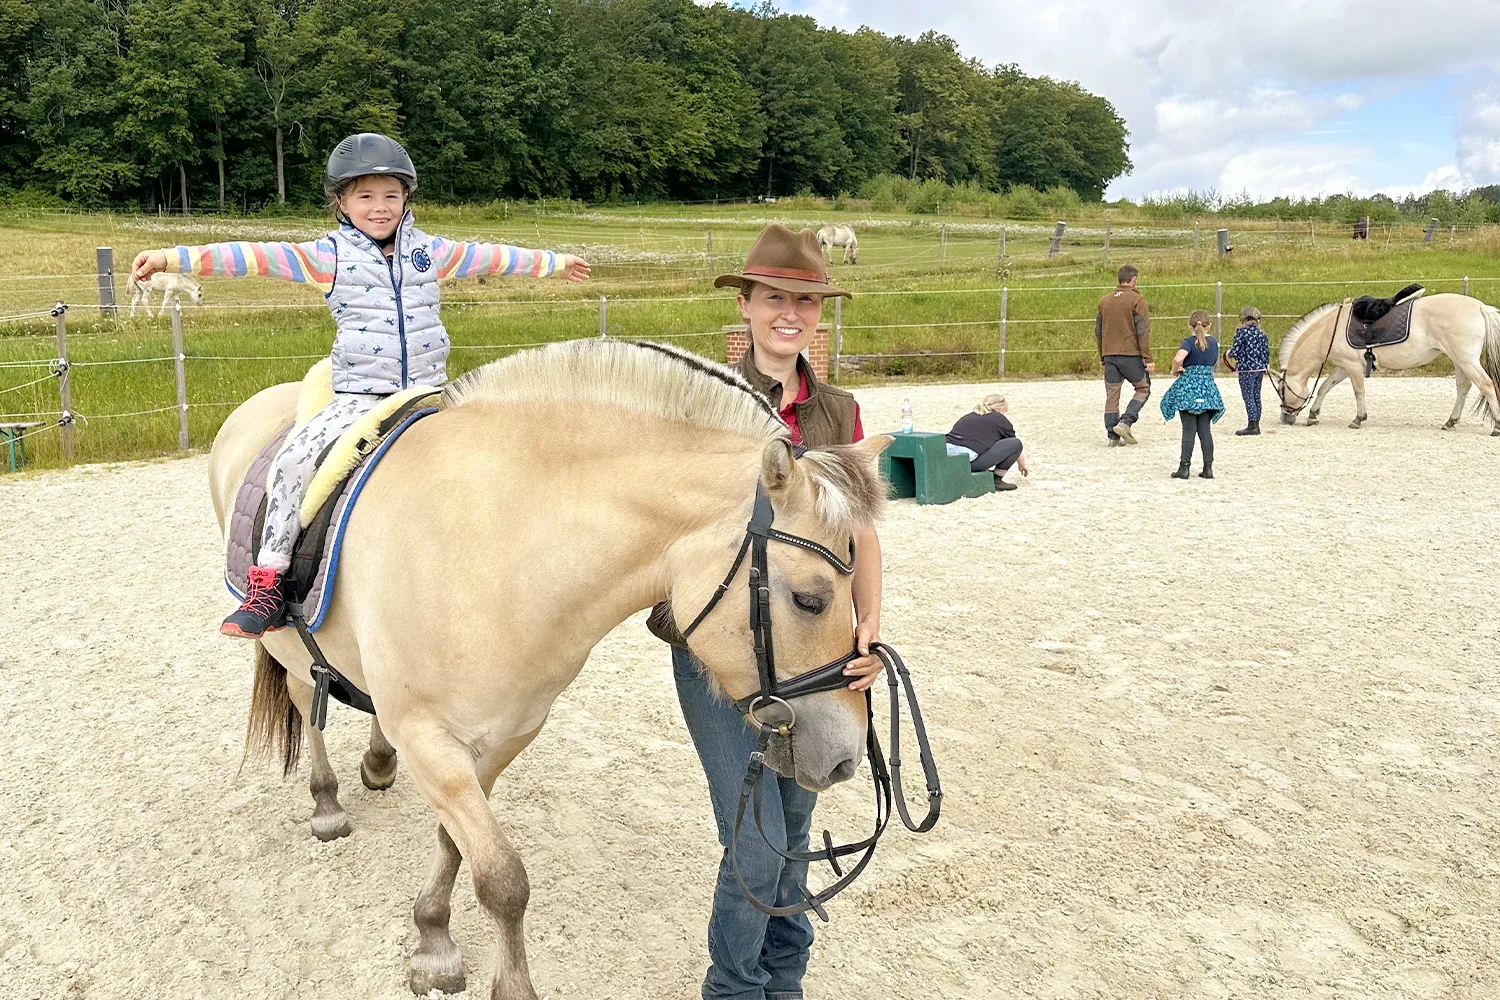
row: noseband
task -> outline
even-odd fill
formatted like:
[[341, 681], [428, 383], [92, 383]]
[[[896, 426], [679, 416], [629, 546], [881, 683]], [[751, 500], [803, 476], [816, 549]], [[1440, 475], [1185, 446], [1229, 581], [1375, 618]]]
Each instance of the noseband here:
[[[761, 786], [766, 764], [765, 755], [771, 736], [792, 737], [797, 722], [792, 699], [843, 689], [849, 682], [843, 668], [863, 655], [856, 649], [838, 659], [784, 681], [778, 679], [775, 668], [767, 552], [770, 540], [795, 545], [819, 555], [843, 576], [854, 574], [855, 550], [852, 538], [847, 562], [817, 542], [774, 529], [774, 512], [763, 483], [757, 483], [753, 512], [732, 567], [705, 606], [680, 635], [685, 642], [725, 596], [749, 554], [749, 617], [760, 687], [756, 693], [735, 701], [735, 706], [760, 733], [744, 777], [730, 849], [732, 867], [740, 891], [755, 908], [771, 916], [789, 916], [811, 910], [827, 922], [824, 904], [854, 881], [873, 857], [875, 847], [890, 819], [893, 800], [905, 826], [914, 832], [926, 833], [938, 820], [942, 791], [908, 669], [894, 649], [883, 643], [870, 643], [870, 652], [883, 661], [891, 697], [891, 754], [888, 766], [875, 732], [872, 697], [866, 689], [867, 733], [866, 750], [874, 785], [876, 816], [873, 834], [855, 843], [836, 845], [825, 829], [821, 851], [787, 851], [768, 840], [761, 822]], [[802, 886], [803, 901], [773, 906], [760, 901], [742, 879], [737, 859], [738, 839], [748, 806], [765, 843], [786, 860], [796, 862], [827, 861], [837, 880], [815, 895]], [[910, 710], [927, 787], [928, 813], [919, 823], [911, 819], [900, 782], [899, 721], [902, 690]], [[783, 723], [765, 721], [756, 713], [771, 705], [780, 705], [789, 716]], [[838, 859], [864, 852], [846, 873]]]

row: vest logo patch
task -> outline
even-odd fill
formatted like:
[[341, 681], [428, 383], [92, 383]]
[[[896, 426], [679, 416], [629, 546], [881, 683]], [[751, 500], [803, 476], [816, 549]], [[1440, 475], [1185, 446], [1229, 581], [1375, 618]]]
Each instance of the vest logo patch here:
[[432, 267], [432, 261], [425, 248], [418, 248], [411, 254], [411, 262], [415, 269], [420, 272], [426, 272]]

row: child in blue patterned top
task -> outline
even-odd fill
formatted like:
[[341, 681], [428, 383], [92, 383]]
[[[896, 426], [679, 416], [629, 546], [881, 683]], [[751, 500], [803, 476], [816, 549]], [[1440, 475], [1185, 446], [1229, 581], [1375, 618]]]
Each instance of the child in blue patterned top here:
[[1214, 380], [1213, 371], [1219, 357], [1218, 340], [1208, 333], [1214, 323], [1207, 312], [1201, 309], [1193, 312], [1189, 321], [1192, 335], [1183, 340], [1172, 362], [1172, 371], [1179, 376], [1163, 397], [1160, 406], [1164, 419], [1177, 415], [1182, 422], [1182, 442], [1180, 464], [1172, 478], [1188, 479], [1195, 438], [1201, 445], [1204, 460], [1200, 478], [1212, 479], [1214, 450], [1210, 425], [1222, 415], [1224, 405]]
[[1226, 366], [1238, 373], [1239, 383], [1247, 414], [1247, 427], [1235, 432], [1236, 436], [1260, 435], [1259, 422], [1262, 410], [1261, 401], [1262, 381], [1269, 368], [1269, 346], [1267, 334], [1259, 327], [1260, 311], [1254, 307], [1247, 307], [1241, 310], [1240, 325], [1236, 330], [1232, 344], [1225, 357]]

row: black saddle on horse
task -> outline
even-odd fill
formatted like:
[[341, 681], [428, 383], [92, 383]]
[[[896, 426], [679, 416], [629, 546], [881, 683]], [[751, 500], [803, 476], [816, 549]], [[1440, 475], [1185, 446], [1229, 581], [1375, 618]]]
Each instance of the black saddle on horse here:
[[1353, 300], [1350, 306], [1345, 333], [1347, 342], [1352, 349], [1365, 351], [1365, 373], [1367, 377], [1375, 370], [1374, 348], [1394, 345], [1406, 341], [1410, 334], [1410, 320], [1415, 301], [1425, 290], [1420, 284], [1410, 284], [1389, 298], [1362, 296]]

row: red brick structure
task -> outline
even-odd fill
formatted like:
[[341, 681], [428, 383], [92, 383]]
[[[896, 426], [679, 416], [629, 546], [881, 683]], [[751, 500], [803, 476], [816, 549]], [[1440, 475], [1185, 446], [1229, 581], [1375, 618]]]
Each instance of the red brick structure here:
[[[828, 378], [829, 360], [829, 338], [832, 326], [825, 323], [818, 326], [811, 342], [804, 352], [817, 378], [826, 382]], [[724, 326], [727, 363], [732, 366], [742, 358], [749, 346], [749, 333], [748, 326], [741, 324]]]

